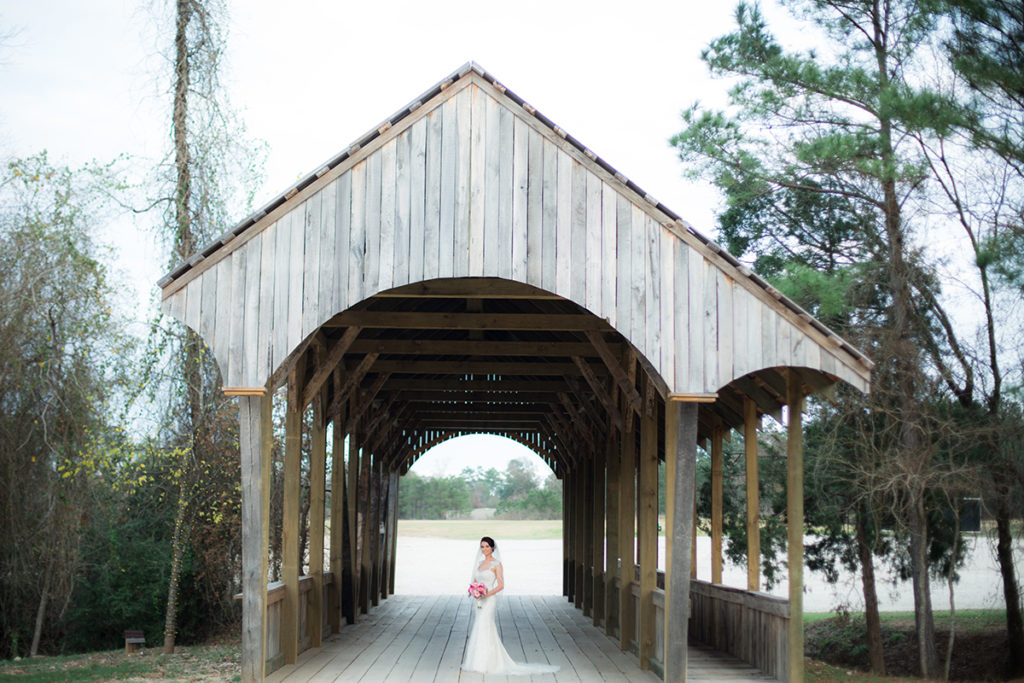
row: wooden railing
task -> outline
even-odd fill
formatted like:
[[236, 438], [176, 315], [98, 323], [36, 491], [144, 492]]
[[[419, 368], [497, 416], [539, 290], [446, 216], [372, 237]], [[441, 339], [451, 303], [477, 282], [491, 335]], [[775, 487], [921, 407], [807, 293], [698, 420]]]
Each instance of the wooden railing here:
[[790, 618], [790, 606], [788, 600], [763, 593], [727, 587], [691, 579], [689, 633], [691, 637], [714, 648], [731, 654], [777, 680], [788, 681], [788, 625]]
[[[689, 636], [695, 640], [730, 654], [758, 669], [768, 676], [781, 681], [788, 680], [787, 644], [788, 640], [789, 604], [787, 600], [767, 594], [691, 580], [690, 599]], [[663, 676], [665, 651], [664, 634], [665, 602], [664, 573], [658, 572], [658, 587], [652, 595], [655, 613], [655, 641], [654, 654], [649, 663], [653, 671]], [[617, 605], [621, 582], [617, 576], [614, 581], [607, 617], [613, 619], [614, 631], [618, 630]], [[634, 620], [634, 632], [631, 638], [631, 651], [636, 655], [639, 635], [639, 620]], [[635, 614], [639, 613], [640, 599], [638, 582], [631, 585]]]
[[[266, 673], [272, 672], [284, 665], [284, 655], [280, 648], [281, 614], [285, 596], [285, 587], [281, 581], [268, 583], [267, 594], [266, 650]], [[311, 646], [311, 637], [309, 631], [309, 599], [313, 586], [313, 577], [303, 575], [299, 580], [299, 641], [298, 652], [303, 652]], [[324, 600], [321, 612], [322, 633], [326, 635], [330, 633], [327, 609], [328, 600]], [[324, 595], [326, 595], [329, 587], [333, 582], [333, 574], [327, 571], [323, 576]]]

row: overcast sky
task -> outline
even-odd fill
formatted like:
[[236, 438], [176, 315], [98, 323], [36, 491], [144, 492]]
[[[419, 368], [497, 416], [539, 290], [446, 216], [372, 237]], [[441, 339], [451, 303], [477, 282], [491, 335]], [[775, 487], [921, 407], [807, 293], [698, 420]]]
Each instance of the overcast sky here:
[[[232, 104], [241, 111], [250, 135], [267, 144], [266, 180], [255, 201], [258, 207], [469, 60], [476, 61], [508, 87], [702, 232], [712, 233], [716, 199], [709, 184], [685, 183], [667, 139], [680, 128], [680, 111], [695, 100], [722, 104], [727, 84], [710, 80], [698, 56], [703, 46], [732, 27], [732, 2], [634, 0], [630, 2], [520, 0], [514, 3], [438, 0], [373, 3], [249, 1], [228, 3], [230, 18], [225, 80]], [[0, 0], [0, 33], [7, 36], [0, 51], [0, 156], [24, 156], [47, 148], [52, 159], [74, 166], [127, 153], [138, 170], [158, 160], [168, 148], [168, 62], [159, 54], [172, 44], [171, 2], [123, 0]], [[141, 319], [145, 318], [166, 264], [147, 229], [158, 216], [113, 222], [108, 230]], [[445, 455], [449, 473], [456, 473], [474, 458]]]

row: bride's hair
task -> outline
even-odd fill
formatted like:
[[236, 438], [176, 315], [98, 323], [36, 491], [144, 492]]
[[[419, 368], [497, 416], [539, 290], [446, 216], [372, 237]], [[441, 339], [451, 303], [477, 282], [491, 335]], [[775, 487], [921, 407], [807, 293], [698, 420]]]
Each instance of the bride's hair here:
[[481, 542], [487, 543], [492, 549], [496, 549], [496, 543], [491, 537], [485, 536], [481, 538]]

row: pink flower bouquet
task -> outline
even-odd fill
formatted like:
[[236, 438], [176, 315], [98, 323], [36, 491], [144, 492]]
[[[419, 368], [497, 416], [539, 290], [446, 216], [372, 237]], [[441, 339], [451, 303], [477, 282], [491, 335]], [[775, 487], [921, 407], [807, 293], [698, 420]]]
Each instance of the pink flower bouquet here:
[[477, 606], [478, 608], [482, 607], [481, 599], [486, 592], [486, 587], [481, 583], [475, 582], [470, 584], [468, 591], [469, 596], [473, 598], [477, 601]]

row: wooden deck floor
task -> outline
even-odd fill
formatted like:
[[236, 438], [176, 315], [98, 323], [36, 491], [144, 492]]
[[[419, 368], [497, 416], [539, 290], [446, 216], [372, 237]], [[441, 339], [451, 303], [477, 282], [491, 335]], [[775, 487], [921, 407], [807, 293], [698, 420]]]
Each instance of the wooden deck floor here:
[[[322, 649], [305, 651], [295, 664], [281, 668], [266, 679], [272, 682], [304, 683], [308, 681], [439, 682], [549, 681], [661, 681], [654, 673], [639, 670], [635, 657], [620, 651], [617, 645], [561, 596], [505, 596], [498, 610], [499, 627], [504, 644], [514, 660], [558, 664], [558, 673], [529, 677], [480, 676], [459, 670], [470, 621], [471, 602], [459, 596], [415, 596], [401, 595], [388, 598], [360, 621], [325, 640]], [[760, 673], [742, 663], [714, 651], [690, 647], [689, 681], [764, 681]]]

